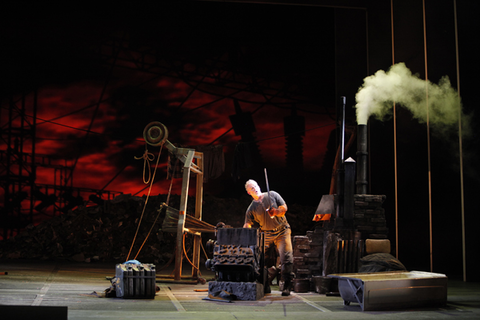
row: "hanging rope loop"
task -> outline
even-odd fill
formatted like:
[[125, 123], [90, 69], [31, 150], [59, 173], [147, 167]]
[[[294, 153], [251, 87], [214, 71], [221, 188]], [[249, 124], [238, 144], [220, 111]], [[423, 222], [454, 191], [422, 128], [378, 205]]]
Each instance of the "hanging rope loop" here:
[[[133, 240], [128, 254], [127, 257], [126, 261], [128, 261], [134, 245], [137, 237], [142, 220], [144, 216], [145, 211], [150, 195], [154, 180], [155, 180], [156, 170], [158, 167], [159, 162], [161, 154], [163, 147], [163, 143], [161, 146], [160, 144], [160, 149], [158, 154], [155, 168], [153, 174], [152, 179], [149, 179], [149, 187], [148, 191], [142, 211]], [[145, 157], [145, 152], [144, 155]]]
[[[153, 161], [155, 158], [154, 154], [153, 154], [149, 152], [148, 151], [147, 145], [145, 145], [145, 150], [144, 154], [140, 157], [133, 156], [135, 160], [139, 160], [143, 159], [144, 160], [143, 175], [143, 180], [144, 184], [148, 184], [150, 182], [151, 176], [151, 169], [150, 162], [154, 162]], [[146, 168], [148, 168], [148, 179], [145, 179], [145, 176]]]

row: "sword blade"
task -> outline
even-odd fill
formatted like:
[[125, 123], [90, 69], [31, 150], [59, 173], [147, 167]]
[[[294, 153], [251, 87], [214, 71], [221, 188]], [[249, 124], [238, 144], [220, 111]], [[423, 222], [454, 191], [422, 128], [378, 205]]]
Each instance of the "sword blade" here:
[[268, 196], [269, 206], [267, 210], [267, 211], [271, 208], [271, 204], [270, 191], [268, 179], [267, 173], [267, 169], [265, 167], [264, 169], [265, 177], [267, 190]]

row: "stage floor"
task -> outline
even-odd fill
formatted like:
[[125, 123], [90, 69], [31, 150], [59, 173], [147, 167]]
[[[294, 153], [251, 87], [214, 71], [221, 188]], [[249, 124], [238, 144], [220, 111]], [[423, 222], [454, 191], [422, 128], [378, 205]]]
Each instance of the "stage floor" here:
[[[293, 293], [288, 297], [283, 297], [277, 286], [272, 286], [272, 293], [257, 301], [237, 301], [229, 302], [204, 300], [208, 295], [208, 282], [204, 284], [193, 284], [173, 282], [156, 282], [160, 289], [154, 299], [137, 299], [107, 298], [103, 296], [104, 292], [111, 284], [107, 278], [114, 276], [116, 264], [103, 262], [81, 263], [66, 261], [44, 261], [2, 260], [0, 264], [0, 309], [2, 319], [9, 312], [19, 312], [29, 319], [55, 319], [51, 316], [58, 309], [67, 310], [68, 319], [181, 319], [249, 319], [356, 319], [444, 319], [453, 317], [457, 319], [480, 319], [480, 283], [465, 283], [461, 281], [449, 279], [447, 305], [440, 308], [415, 308], [403, 310], [379, 311], [361, 311], [360, 305], [353, 303], [345, 307], [341, 297], [315, 293]], [[213, 273], [201, 269], [203, 278], [213, 281]], [[157, 271], [157, 276], [170, 276], [171, 270]], [[191, 268], [184, 267], [184, 275], [191, 274]]]

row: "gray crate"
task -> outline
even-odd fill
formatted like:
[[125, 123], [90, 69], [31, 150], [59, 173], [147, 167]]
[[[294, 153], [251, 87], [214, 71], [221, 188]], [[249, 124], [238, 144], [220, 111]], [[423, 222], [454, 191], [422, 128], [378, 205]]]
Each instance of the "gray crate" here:
[[155, 265], [151, 264], [116, 264], [116, 284], [115, 288], [117, 297], [135, 299], [152, 299], [155, 297], [156, 289], [156, 278]]

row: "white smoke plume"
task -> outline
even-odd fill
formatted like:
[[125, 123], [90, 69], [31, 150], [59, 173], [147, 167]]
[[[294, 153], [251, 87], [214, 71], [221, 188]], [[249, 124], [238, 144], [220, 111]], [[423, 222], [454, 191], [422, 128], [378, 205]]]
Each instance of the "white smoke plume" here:
[[[437, 85], [436, 84], [420, 79], [417, 75], [413, 75], [404, 63], [399, 63], [390, 67], [388, 71], [379, 70], [373, 75], [365, 78], [363, 83], [356, 95], [356, 102], [357, 124], [367, 124], [369, 117], [374, 116], [381, 120], [391, 114], [394, 102], [410, 110], [414, 117], [421, 123], [427, 121], [427, 103], [429, 124], [434, 128], [443, 131], [457, 127], [460, 114], [461, 102], [457, 92], [453, 89], [447, 76], [442, 77]], [[462, 122], [468, 132], [468, 118], [462, 114]]]

